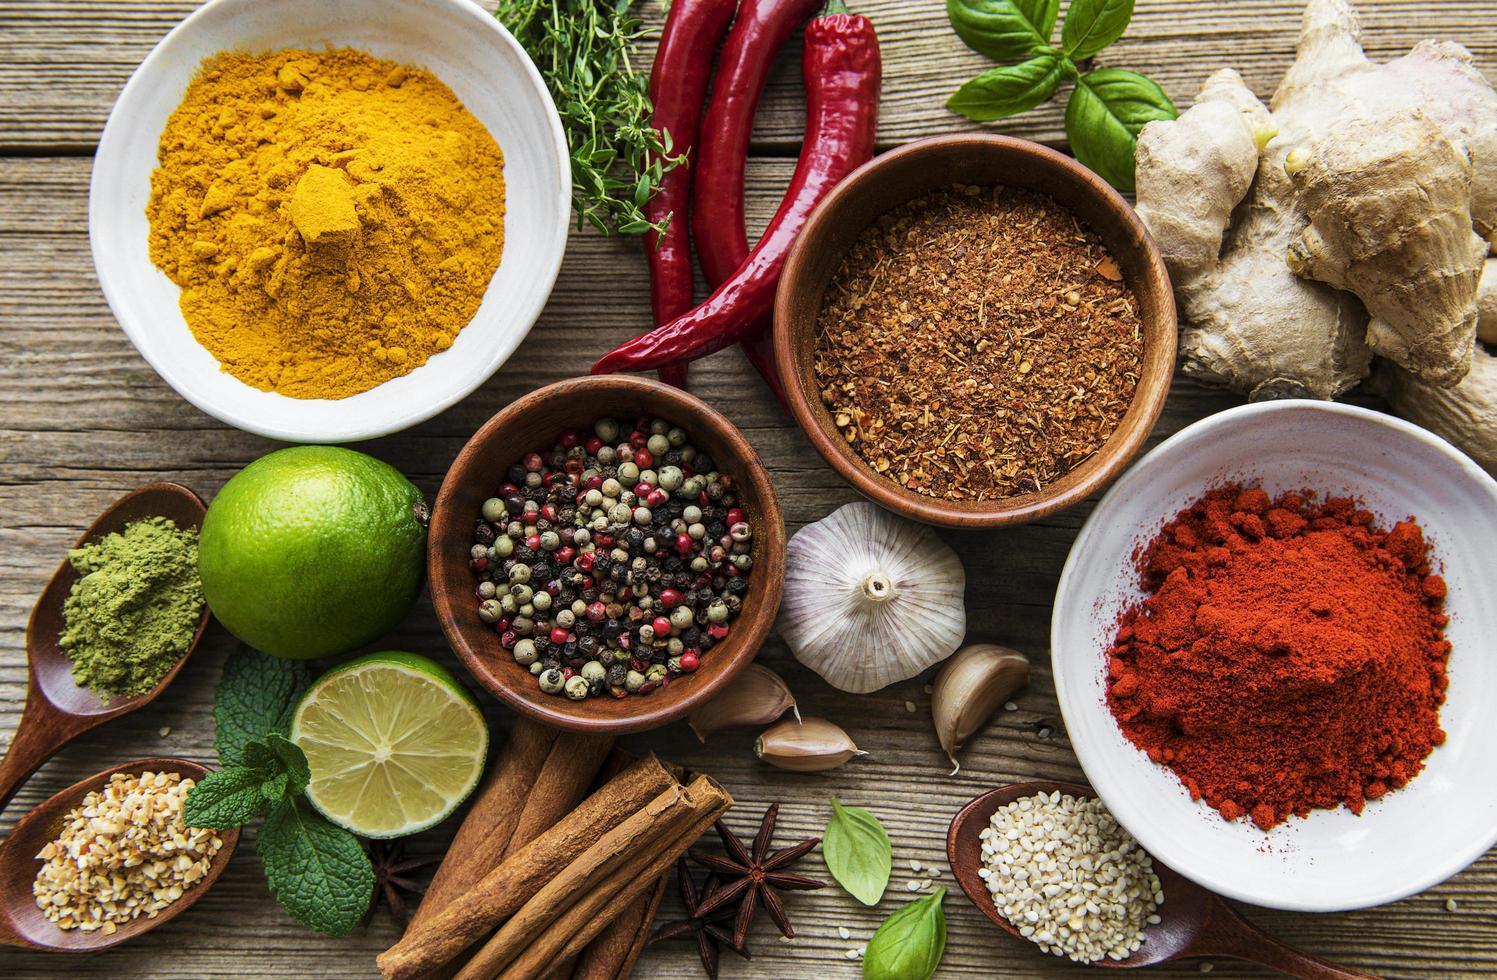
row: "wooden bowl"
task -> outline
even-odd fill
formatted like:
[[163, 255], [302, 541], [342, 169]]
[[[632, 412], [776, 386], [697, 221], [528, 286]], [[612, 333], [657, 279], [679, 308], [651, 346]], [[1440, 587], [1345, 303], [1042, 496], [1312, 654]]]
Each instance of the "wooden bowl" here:
[[63, 818], [87, 793], [102, 788], [116, 772], [171, 771], [200, 781], [208, 770], [196, 763], [175, 758], [155, 758], [120, 764], [83, 779], [38, 805], [21, 819], [0, 846], [0, 945], [60, 952], [93, 952], [123, 943], [170, 921], [206, 894], [228, 866], [241, 834], [237, 828], [219, 832], [222, 846], [213, 859], [206, 876], [153, 918], [142, 916], [118, 926], [116, 933], [106, 935], [101, 931], [63, 930], [44, 917], [35, 902], [31, 888], [42, 862], [34, 856], [61, 831]]
[[[1130, 205], [1102, 179], [1072, 159], [1036, 143], [997, 135], [957, 135], [920, 140], [883, 154], [848, 176], [814, 210], [790, 253], [779, 283], [775, 309], [774, 347], [792, 413], [824, 459], [864, 495], [892, 511], [926, 523], [963, 528], [987, 528], [1027, 522], [1080, 502], [1115, 478], [1143, 446], [1168, 393], [1176, 356], [1177, 322], [1172, 290], [1161, 255]], [[1076, 214], [1102, 239], [1138, 300], [1143, 326], [1143, 362], [1132, 404], [1114, 433], [1089, 459], [1041, 491], [986, 501], [949, 501], [921, 495], [875, 473], [847, 444], [821, 400], [814, 370], [815, 330], [824, 291], [851, 245], [880, 216], [923, 193], [957, 183], [1021, 187], [1047, 195]]]
[[[616, 734], [650, 730], [682, 717], [707, 700], [754, 657], [771, 628], [779, 605], [785, 568], [785, 531], [775, 489], [756, 451], [731, 422], [696, 397], [659, 382], [635, 376], [611, 375], [570, 379], [539, 389], [517, 400], [484, 424], [457, 455], [437, 496], [429, 532], [429, 581], [435, 611], [451, 646], [479, 683], [512, 707], [548, 725], [575, 731]], [[589, 428], [600, 417], [631, 419], [641, 415], [664, 418], [688, 432], [691, 443], [710, 455], [721, 471], [733, 476], [754, 529], [750, 588], [727, 639], [709, 650], [695, 673], [683, 675], [651, 693], [623, 698], [595, 697], [578, 702], [541, 692], [533, 675], [501, 647], [495, 629], [478, 619], [474, 577], [467, 564], [481, 505], [506, 479], [506, 469], [528, 452], [548, 450], [564, 428]]]

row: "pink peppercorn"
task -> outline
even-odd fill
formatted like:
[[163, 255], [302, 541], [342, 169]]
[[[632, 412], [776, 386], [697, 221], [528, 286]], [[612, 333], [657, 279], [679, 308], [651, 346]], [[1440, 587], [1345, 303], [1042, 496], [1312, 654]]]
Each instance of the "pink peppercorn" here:
[[599, 450], [605, 445], [604, 441], [600, 438], [596, 436], [592, 436], [586, 440], [585, 446], [586, 452], [590, 455], [595, 456]]
[[514, 630], [510, 629], [503, 632], [500, 637], [500, 644], [505, 649], [512, 649], [516, 644], [518, 637]]
[[553, 627], [550, 633], [550, 640], [553, 645], [562, 646], [571, 638], [568, 630], [559, 626]]
[[694, 652], [689, 650], [682, 653], [679, 659], [679, 663], [682, 671], [686, 673], [694, 672], [699, 667], [699, 656]]
[[589, 604], [586, 610], [586, 617], [589, 622], [595, 624], [603, 622], [607, 617], [605, 604], [599, 600]]
[[654, 462], [654, 456], [646, 449], [640, 448], [635, 451], [634, 456], [634, 462], [641, 470], [646, 469], [652, 466]]
[[582, 441], [582, 433], [576, 429], [567, 429], [560, 434], [558, 441], [563, 448], [570, 449], [576, 447]]
[[661, 604], [667, 609], [671, 609], [681, 605], [684, 600], [683, 594], [677, 590], [668, 588], [661, 591], [658, 597]]
[[523, 457], [522, 464], [527, 471], [534, 472], [538, 472], [542, 470], [544, 466], [544, 462], [540, 454], [535, 452], [530, 452]]
[[657, 637], [662, 637], [669, 636], [672, 628], [669, 618], [663, 617], [657, 617], [652, 620], [651, 625], [654, 632]]
[[527, 535], [525, 542], [526, 547], [534, 551], [540, 549], [540, 535], [538, 534]]
[[724, 638], [729, 634], [730, 628], [728, 624], [713, 624], [708, 627], [708, 634], [715, 640], [720, 640]]

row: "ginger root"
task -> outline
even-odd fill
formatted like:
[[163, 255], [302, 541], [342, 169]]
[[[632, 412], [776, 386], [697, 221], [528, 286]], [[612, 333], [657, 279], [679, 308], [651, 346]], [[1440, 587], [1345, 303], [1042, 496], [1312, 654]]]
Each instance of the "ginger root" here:
[[1497, 476], [1497, 357], [1478, 343], [1474, 350], [1470, 369], [1461, 382], [1452, 387], [1444, 388], [1429, 384], [1389, 362], [1380, 364], [1376, 377], [1377, 388], [1398, 414], [1446, 439], [1460, 448], [1488, 473]]
[[[1497, 95], [1460, 44], [1423, 41], [1402, 57], [1378, 66], [1363, 54], [1356, 17], [1346, 0], [1308, 0], [1295, 58], [1266, 109], [1229, 69], [1210, 76], [1193, 107], [1174, 120], [1151, 122], [1138, 136], [1137, 210], [1163, 251], [1181, 305], [1181, 373], [1261, 399], [1290, 396], [1336, 398], [1368, 376], [1374, 353], [1392, 361], [1403, 405], [1444, 389], [1472, 411], [1493, 410], [1483, 379], [1474, 379], [1475, 398], [1462, 379], [1492, 356], [1473, 348], [1483, 298], [1497, 283], [1479, 283], [1497, 234]], [[1427, 411], [1453, 423], [1463, 415], [1453, 408]], [[1450, 436], [1468, 451], [1484, 437]], [[1488, 414], [1481, 425], [1497, 429], [1497, 416]], [[1497, 330], [1483, 323], [1483, 338]]]

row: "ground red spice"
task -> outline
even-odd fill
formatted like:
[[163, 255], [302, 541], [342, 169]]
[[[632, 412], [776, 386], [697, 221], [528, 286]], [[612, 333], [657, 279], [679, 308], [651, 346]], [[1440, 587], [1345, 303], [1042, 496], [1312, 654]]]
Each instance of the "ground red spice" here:
[[1155, 761], [1173, 769], [1196, 800], [1203, 798], [1230, 821], [1247, 814], [1265, 830], [1293, 816], [1344, 804], [1359, 814], [1365, 802], [1403, 785], [1420, 771], [1431, 750], [1446, 739], [1437, 717], [1446, 691], [1449, 642], [1443, 638], [1445, 581], [1432, 572], [1422, 531], [1412, 518], [1383, 531], [1352, 499], [1287, 494], [1272, 500], [1263, 489], [1228, 486], [1213, 490], [1166, 525], [1137, 558], [1143, 586], [1151, 595], [1123, 614], [1109, 660], [1108, 704], [1126, 736]]

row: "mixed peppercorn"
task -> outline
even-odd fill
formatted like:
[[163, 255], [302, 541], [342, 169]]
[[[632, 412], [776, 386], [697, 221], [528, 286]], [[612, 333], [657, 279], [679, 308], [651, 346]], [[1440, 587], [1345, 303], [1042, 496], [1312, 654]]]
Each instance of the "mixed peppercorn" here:
[[581, 701], [590, 696], [644, 694], [698, 668], [707, 651], [725, 639], [748, 591], [753, 533], [730, 476], [716, 471], [713, 459], [689, 444], [686, 432], [662, 419], [639, 418], [631, 430], [613, 418], [602, 418], [589, 431], [565, 430], [547, 454], [531, 452], [508, 470], [506, 482], [483, 504], [470, 553], [470, 567], [477, 578], [478, 617], [498, 631], [501, 646], [536, 677], [542, 691]]

